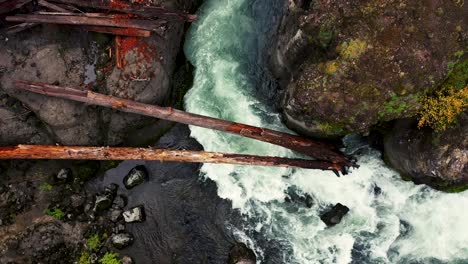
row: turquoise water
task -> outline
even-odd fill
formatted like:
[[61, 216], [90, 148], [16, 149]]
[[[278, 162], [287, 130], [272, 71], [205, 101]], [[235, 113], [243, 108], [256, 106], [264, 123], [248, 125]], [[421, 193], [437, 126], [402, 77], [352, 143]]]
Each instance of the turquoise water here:
[[[445, 194], [402, 181], [397, 173], [384, 165], [378, 152], [363, 145], [357, 137], [347, 137], [348, 151], [356, 151], [360, 167], [345, 177], [337, 178], [331, 173], [322, 171], [206, 164], [202, 167], [202, 176], [214, 180], [218, 186], [218, 196], [232, 201], [233, 206], [243, 213], [246, 226], [241, 230], [232, 230], [236, 235], [255, 249], [260, 263], [278, 263], [278, 255], [283, 263], [468, 263], [468, 230], [464, 227], [468, 222], [468, 192], [460, 194]], [[186, 111], [284, 131], [289, 131], [280, 121], [280, 117], [265, 100], [258, 100], [259, 96], [272, 83], [265, 71], [265, 53], [272, 44], [271, 35], [275, 29], [284, 4], [283, 0], [207, 0], [200, 12], [200, 17], [190, 30], [185, 49], [186, 54], [196, 68], [194, 85], [185, 98]], [[294, 153], [286, 149], [220, 132], [195, 127], [191, 127], [191, 134], [209, 151], [216, 151], [294, 157]], [[340, 202], [350, 207], [350, 212], [339, 225], [328, 229], [318, 216], [325, 207]], [[291, 208], [290, 204], [285, 203], [286, 190], [291, 187], [312, 195], [315, 201], [313, 208]], [[375, 185], [381, 188], [382, 194], [374, 194]]]

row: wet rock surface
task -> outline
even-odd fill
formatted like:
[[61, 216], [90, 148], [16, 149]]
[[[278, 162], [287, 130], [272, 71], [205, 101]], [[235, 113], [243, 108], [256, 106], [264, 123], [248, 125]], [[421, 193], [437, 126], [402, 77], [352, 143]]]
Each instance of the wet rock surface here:
[[123, 181], [126, 189], [131, 189], [147, 180], [148, 176], [148, 172], [144, 166], [139, 165], [132, 169], [125, 177]]
[[335, 226], [335, 225], [339, 224], [344, 216], [349, 212], [349, 208], [345, 206], [340, 203], [338, 203], [330, 209], [323, 213], [320, 217], [323, 222], [329, 227]]
[[[121, 179], [133, 168], [138, 165], [144, 165], [148, 171], [148, 180], [136, 188], [127, 190], [121, 181], [118, 195], [124, 195], [129, 198], [125, 210], [138, 206], [145, 206], [146, 220], [142, 223], [125, 224], [125, 233], [133, 234], [134, 240], [132, 245], [120, 251], [119, 254], [131, 256], [136, 263], [227, 263], [229, 252], [236, 240], [225, 225], [227, 220], [234, 225], [240, 222], [240, 216], [232, 210], [229, 202], [218, 197], [215, 184], [208, 180], [203, 182], [199, 178], [199, 164], [164, 162], [145, 162], [125, 161], [115, 168], [110, 170], [101, 178], [95, 179], [89, 183], [90, 192], [97, 191], [120, 177]], [[190, 138], [190, 132], [187, 126], [176, 125], [173, 129], [161, 138], [155, 147], [162, 147], [192, 149], [198, 150], [202, 148], [194, 139]], [[123, 232], [114, 230], [114, 234]]]
[[273, 70], [279, 78], [292, 78], [287, 88], [286, 96], [283, 105], [285, 118], [289, 126], [299, 132], [315, 137], [339, 137], [351, 132], [366, 133], [370, 127], [380, 122], [415, 115], [420, 108], [420, 99], [428, 92], [434, 91], [447, 76], [453, 64], [457, 62], [456, 54], [464, 51], [468, 41], [467, 24], [468, 11], [461, 1], [385, 1], [381, 3], [370, 1], [324, 1], [289, 1], [290, 9], [280, 28], [280, 33], [273, 57]]
[[134, 240], [133, 235], [132, 235], [128, 233], [118, 233], [120, 234], [115, 234], [111, 237], [111, 241], [113, 246], [118, 249], [123, 249], [129, 246], [133, 243]]
[[136, 206], [138, 207], [134, 207], [122, 213], [124, 220], [126, 223], [130, 223], [139, 222], [139, 223], [144, 222], [145, 218], [145, 211], [143, 206]]
[[389, 165], [395, 168], [405, 177], [409, 177], [416, 183], [421, 184], [423, 183], [440, 190], [456, 190], [457, 186], [461, 187], [468, 184], [468, 116], [466, 113], [461, 116], [457, 126], [451, 128], [443, 132], [438, 132], [428, 129], [418, 129], [416, 121], [409, 119], [405, 119], [397, 121], [392, 130], [385, 139], [385, 159]]
[[[49, 25], [41, 25], [17, 34], [6, 36], [0, 27], [0, 145], [12, 145], [21, 143], [48, 144], [58, 143], [66, 145], [113, 145], [122, 144], [132, 133], [152, 123], [152, 119], [90, 106], [84, 104], [19, 91], [14, 88], [14, 81], [20, 79], [82, 89], [89, 89], [123, 98], [141, 102], [162, 105], [168, 103], [172, 93], [172, 76], [176, 67], [176, 57], [180, 51], [185, 29], [184, 21], [170, 21], [164, 29], [148, 38], [143, 39], [131, 38], [123, 38], [125, 49], [122, 68], [116, 66], [114, 56], [109, 57], [109, 49], [114, 47], [113, 38], [106, 34], [89, 33], [61, 26]], [[169, 0], [161, 2], [147, 1], [151, 4], [161, 4], [167, 8], [193, 12], [200, 3], [196, 0], [182, 1]], [[89, 68], [95, 76], [90, 82]]]
[[255, 253], [244, 244], [242, 243], [237, 243], [230, 249], [228, 264], [255, 264], [256, 262], [256, 257]]

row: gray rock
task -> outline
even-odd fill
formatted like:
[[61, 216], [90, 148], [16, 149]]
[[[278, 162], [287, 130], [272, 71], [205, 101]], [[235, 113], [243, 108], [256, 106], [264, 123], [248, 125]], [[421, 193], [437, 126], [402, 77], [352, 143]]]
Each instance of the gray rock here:
[[345, 206], [340, 203], [338, 203], [332, 208], [324, 213], [320, 216], [321, 220], [329, 227], [339, 224], [344, 216], [349, 212], [349, 208]]
[[104, 192], [105, 194], [113, 196], [114, 199], [116, 195], [119, 187], [117, 184], [113, 183], [112, 183], [110, 184], [109, 185], [105, 187]]
[[97, 195], [96, 194], [96, 198], [93, 210], [95, 213], [99, 213], [110, 208], [111, 206], [113, 201], [111, 196], [106, 194], [103, 195], [101, 194]]
[[120, 209], [113, 209], [110, 213], [110, 220], [113, 222], [117, 222], [122, 218], [122, 214], [124, 212]]
[[124, 264], [134, 264], [134, 263], [133, 259], [129, 256], [123, 256], [121, 260], [121, 263]]
[[72, 170], [69, 168], [64, 168], [60, 170], [57, 175], [56, 178], [61, 181], [68, 181], [72, 179]]
[[132, 169], [124, 178], [123, 182], [125, 186], [127, 189], [131, 189], [136, 186], [142, 183], [146, 180], [148, 179], [148, 173], [146, 169], [143, 165], [139, 165]]
[[141, 222], [143, 222], [145, 219], [145, 214], [144, 207], [142, 206], [136, 206], [138, 207], [131, 208], [131, 209], [124, 212], [123, 211], [123, 216], [126, 223]]
[[127, 204], [127, 197], [126, 197], [123, 195], [119, 195], [115, 197], [113, 205], [113, 208], [120, 209], [124, 208]]
[[74, 208], [77, 208], [81, 206], [85, 203], [86, 198], [83, 195], [75, 194], [70, 197], [71, 202], [71, 206]]
[[229, 255], [228, 264], [255, 264], [256, 262], [256, 256], [254, 252], [243, 243], [236, 243], [231, 249]]
[[112, 230], [114, 234], [117, 234], [125, 232], [126, 228], [124, 224], [120, 223], [117, 223], [113, 228]]
[[395, 122], [393, 129], [384, 139], [385, 161], [404, 176], [409, 177], [417, 184], [426, 184], [436, 189], [443, 190], [449, 190], [457, 186], [465, 186], [468, 182], [468, 113], [463, 113], [459, 118], [457, 125], [439, 133], [427, 128], [418, 129], [416, 120], [409, 119], [402, 119]]
[[132, 235], [129, 233], [122, 233], [118, 234], [114, 234], [111, 238], [111, 241], [113, 246], [118, 249], [122, 249], [127, 247], [131, 245], [132, 244], [134, 240], [133, 235]]

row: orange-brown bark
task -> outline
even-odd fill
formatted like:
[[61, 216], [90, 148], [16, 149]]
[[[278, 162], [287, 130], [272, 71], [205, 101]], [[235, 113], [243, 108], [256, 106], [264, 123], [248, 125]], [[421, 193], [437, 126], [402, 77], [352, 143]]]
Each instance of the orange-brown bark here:
[[245, 165], [264, 166], [272, 166], [298, 168], [329, 170], [337, 171], [336, 164], [328, 162], [302, 159], [292, 159], [277, 157], [270, 157], [249, 155], [233, 154], [198, 151], [161, 149], [145, 148], [113, 147], [94, 147], [72, 146], [61, 146], [21, 145], [12, 147], [0, 147], [0, 159], [59, 159], [82, 160], [143, 160], [160, 161], [183, 162], [206, 163], [215, 163]]

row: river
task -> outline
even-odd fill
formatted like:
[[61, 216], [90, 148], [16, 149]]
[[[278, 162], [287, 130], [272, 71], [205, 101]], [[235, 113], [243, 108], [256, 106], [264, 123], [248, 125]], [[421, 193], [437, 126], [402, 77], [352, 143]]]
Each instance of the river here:
[[[333, 173], [321, 171], [206, 164], [201, 169], [202, 177], [216, 181], [219, 197], [232, 200], [232, 206], [242, 212], [244, 223], [243, 228], [233, 230], [237, 237], [255, 249], [260, 263], [275, 263], [270, 256], [274, 253], [281, 256], [283, 263], [468, 263], [468, 232], [465, 226], [468, 222], [468, 192], [457, 194], [446, 194], [401, 180], [396, 172], [385, 166], [378, 151], [370, 148], [357, 136], [349, 136], [344, 139], [348, 151], [355, 154], [360, 166], [345, 177], [337, 178]], [[185, 53], [196, 69], [193, 87], [185, 97], [185, 109], [190, 112], [283, 131], [289, 131], [281, 122], [280, 117], [266, 98], [271, 96], [267, 91], [274, 91], [274, 83], [267, 73], [265, 57], [283, 8], [284, 0], [207, 0], [199, 12], [199, 19], [192, 27], [186, 40]], [[286, 149], [224, 133], [191, 126], [191, 136], [203, 145], [204, 150], [292, 157], [297, 155]], [[339, 225], [328, 229], [318, 216], [324, 209], [338, 202], [350, 207], [350, 212]], [[314, 200], [312, 208], [286, 203], [287, 192], [293, 188], [297, 192], [310, 194]]]

